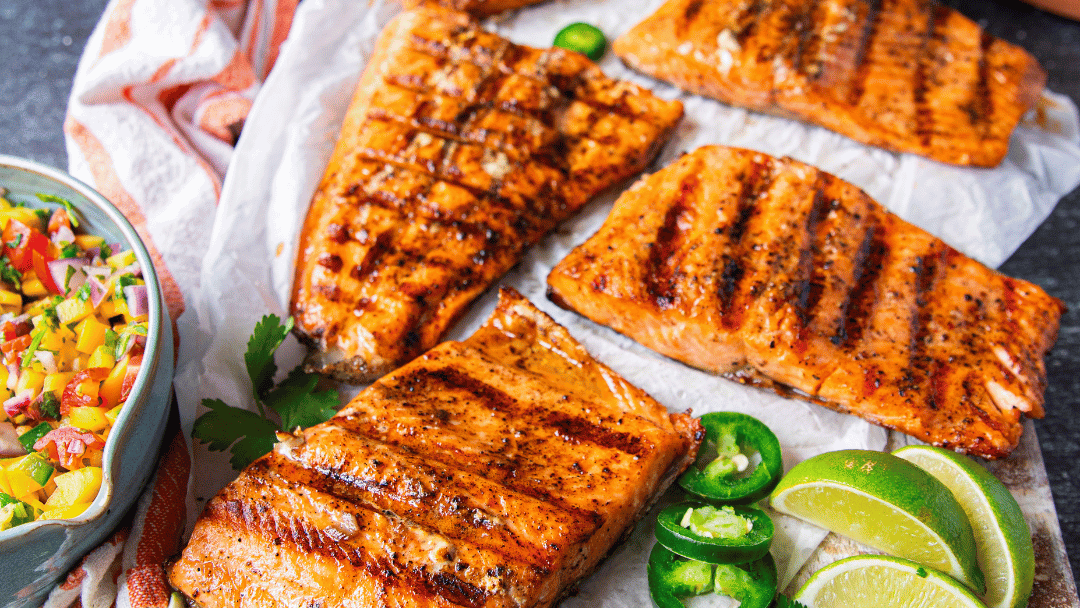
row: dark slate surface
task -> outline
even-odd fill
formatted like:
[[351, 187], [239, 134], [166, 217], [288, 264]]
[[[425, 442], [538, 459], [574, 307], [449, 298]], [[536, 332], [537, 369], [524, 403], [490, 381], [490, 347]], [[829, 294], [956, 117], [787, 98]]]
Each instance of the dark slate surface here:
[[[23, 156], [66, 169], [66, 156], [62, 133], [66, 102], [78, 57], [106, 2], [102, 0], [3, 0], [0, 4], [0, 153]], [[1070, 306], [1061, 326], [1058, 343], [1048, 360], [1047, 418], [1036, 423], [1066, 547], [1074, 572], [1080, 571], [1080, 472], [1073, 468], [1080, 459], [1080, 422], [1072, 420], [1073, 413], [1080, 413], [1080, 189], [1063, 198], [1050, 218], [1001, 268], [1005, 273], [1037, 283]], [[947, 0], [949, 4], [980, 23], [987, 31], [1024, 47], [1037, 56], [1049, 74], [1049, 89], [1066, 94], [1080, 105], [1080, 24], [1029, 7], [1013, 0]]]

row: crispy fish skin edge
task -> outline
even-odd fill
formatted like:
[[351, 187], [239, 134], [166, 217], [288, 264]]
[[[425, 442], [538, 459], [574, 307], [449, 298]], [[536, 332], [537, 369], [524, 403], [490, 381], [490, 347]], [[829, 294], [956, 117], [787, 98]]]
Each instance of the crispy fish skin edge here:
[[[562, 599], [574, 594], [581, 583], [598, 570], [617, 549], [630, 538], [637, 522], [648, 514], [679, 476], [694, 463], [701, 444], [705, 438], [705, 431], [698, 418], [693, 417], [689, 409], [684, 412], [668, 412], [653, 420], [654, 424], [666, 422], [670, 425], [669, 432], [682, 439], [683, 447], [681, 455], [675, 457], [658, 479], [648, 498], [626, 522], [622, 531], [614, 542], [587, 572], [561, 589], [549, 606], [557, 605]], [[493, 315], [516, 316], [531, 324], [558, 348], [577, 360], [583, 358], [597, 367], [602, 375], [622, 379], [618, 374], [592, 356], [566, 329], [512, 288], [500, 288], [498, 305]], [[181, 593], [189, 605], [203, 608], [207, 606], [192, 598], [188, 593], [213, 598], [213, 593], [197, 588], [182, 589], [174, 582], [185, 556], [181, 553], [165, 563], [164, 569], [173, 588]], [[651, 415], [665, 409], [644, 391], [627, 383], [626, 387], [639, 399], [646, 400], [653, 405]], [[274, 456], [273, 451], [248, 466], [252, 467]], [[208, 500], [206, 511], [211, 507]]]
[[[917, 154], [940, 162], [962, 166], [995, 167], [1001, 164], [1007, 154], [1011, 135], [1027, 112], [1033, 108], [1047, 83], [1047, 74], [1036, 58], [1021, 47], [994, 37], [994, 43], [1021, 61], [1011, 94], [993, 100], [1011, 105], [1017, 110], [1003, 138], [994, 137], [982, 140], [974, 149], [974, 156], [969, 152], [957, 153], [951, 145], [934, 146], [928, 145], [914, 146], [895, 141], [873, 126], [876, 121], [870, 119], [866, 127], [867, 117], [846, 112], [829, 112], [826, 107], [819, 116], [804, 115], [773, 103], [735, 98], [728, 92], [725, 71], [714, 69], [707, 72], [687, 65], [687, 58], [676, 49], [693, 41], [677, 38], [667, 39], [671, 30], [683, 25], [680, 9], [685, 4], [699, 8], [703, 0], [669, 0], [654, 13], [612, 42], [611, 49], [629, 67], [641, 73], [670, 83], [689, 92], [711, 98], [736, 107], [743, 107], [766, 114], [822, 126], [859, 142], [893, 152]], [[757, 91], [759, 97], [772, 98], [776, 91]], [[825, 103], [823, 97], [812, 101]], [[958, 11], [952, 11], [965, 19]]]
[[[412, 30], [415, 21], [437, 17], [449, 20], [455, 26], [464, 27], [473, 23], [468, 14], [446, 8], [421, 4], [420, 8], [397, 15], [379, 36], [372, 56], [362, 74], [344, 118], [340, 133], [358, 132], [367, 119], [371, 99], [381, 86], [384, 62], [400, 48], [409, 46], [409, 37], [401, 34]], [[298, 317], [293, 332], [302, 343], [309, 347], [309, 354], [304, 363], [305, 372], [320, 374], [341, 382], [353, 384], [366, 384], [386, 374], [423, 352], [423, 348], [411, 356], [385, 357], [377, 349], [369, 353], [353, 354], [326, 346], [324, 340], [308, 331]], [[301, 229], [300, 238], [290, 300], [290, 309], [295, 318], [302, 291], [309, 288], [305, 273], [310, 272], [311, 264], [301, 263], [311, 239], [316, 233], [320, 219], [318, 215], [311, 212], [321, 200], [334, 198], [331, 186], [336, 175], [348, 166], [354, 152], [344, 137], [340, 136], [318, 187]], [[656, 157], [667, 142], [683, 115], [682, 103], [678, 102], [667, 102], [677, 106], [678, 112], [653, 141], [635, 157], [635, 167], [643, 168]], [[446, 327], [451, 327], [469, 310], [466, 304], [450, 314]], [[508, 0], [512, 3], [522, 0]]]
[[[746, 364], [716, 369], [680, 359], [675, 342], [651, 344], [647, 341], [642, 343], [652, 349], [683, 363], [743, 384], [770, 391], [788, 398], [795, 398], [824, 406], [842, 413], [856, 415], [873, 424], [902, 432], [932, 444], [992, 460], [1007, 457], [1017, 447], [1022, 431], [1023, 414], [1010, 435], [1002, 432], [1009, 445], [995, 445], [983, 435], [965, 442], [961, 439], [946, 441], [936, 441], [927, 429], [904, 429], [867, 415], [851, 405], [813, 395], [773, 379]], [[577, 313], [636, 341], [634, 318], [616, 311], [627, 305], [623, 299], [610, 295], [601, 288], [584, 283], [577, 270], [600, 262], [591, 243], [608, 229], [607, 219], [595, 235], [577, 247], [553, 268], [547, 279], [547, 298], [557, 306]], [[1027, 372], [1035, 375], [1035, 385], [1045, 390], [1045, 357], [1056, 341], [1060, 317], [1066, 310], [1065, 304], [1031, 282], [1006, 278], [1011, 281], [1023, 283], [1046, 308], [1037, 308], [1028, 320], [1034, 328], [1029, 337], [1041, 363]], [[645, 332], [645, 338], [663, 334], [677, 341], [677, 328], [687, 323], [678, 315], [661, 316], [655, 321], [669, 332]], [[624, 196], [628, 196], [639, 187], [648, 188], [654, 182], [660, 184], [658, 173], [654, 173], [639, 180]], [[1025, 413], [1032, 418], [1042, 418], [1044, 394], [1040, 391], [1031, 411]], [[705, 146], [688, 155], [708, 153], [709, 149], [723, 149], [723, 146]], [[729, 148], [734, 151], [763, 156], [768, 156], [751, 150]], [[888, 214], [886, 208], [880, 207], [881, 212]]]

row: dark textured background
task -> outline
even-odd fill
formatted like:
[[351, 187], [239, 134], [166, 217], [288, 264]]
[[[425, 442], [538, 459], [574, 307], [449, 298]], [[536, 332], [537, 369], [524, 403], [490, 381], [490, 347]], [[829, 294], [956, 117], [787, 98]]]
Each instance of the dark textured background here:
[[[26, 157], [66, 169], [62, 127], [71, 82], [81, 50], [106, 4], [105, 0], [0, 0], [0, 153]], [[1066, 547], [1075, 573], [1080, 563], [1080, 472], [1073, 468], [1080, 459], [1080, 423], [1071, 417], [1080, 410], [1080, 203], [1080, 189], [1063, 198], [1051, 216], [1001, 268], [1005, 273], [1035, 282], [1066, 303], [1070, 311], [1063, 317], [1057, 345], [1048, 360], [1047, 418], [1036, 423]], [[975, 20], [990, 33], [1025, 47], [1039, 59], [1049, 75], [1048, 87], [1080, 104], [1080, 25], [1014, 1], [950, 0], [946, 2]]]

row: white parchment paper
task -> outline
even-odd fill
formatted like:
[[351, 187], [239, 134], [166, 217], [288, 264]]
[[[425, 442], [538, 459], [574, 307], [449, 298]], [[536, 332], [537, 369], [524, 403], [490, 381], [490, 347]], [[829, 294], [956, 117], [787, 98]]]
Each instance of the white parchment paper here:
[[[352, 0], [305, 0], [299, 7], [289, 38], [247, 121], [225, 181], [201, 275], [201, 287], [180, 321], [181, 345], [175, 385], [185, 427], [188, 431], [204, 397], [253, 408], [242, 357], [250, 331], [264, 313], [286, 316], [299, 225], [334, 144], [351, 93], [380, 30], [398, 8]], [[854, 183], [895, 212], [991, 267], [1001, 264], [1047, 216], [1060, 197], [1080, 183], [1080, 131], [1076, 107], [1065, 97], [1045, 93], [1035, 120], [1016, 130], [1005, 162], [996, 169], [961, 169], [910, 155], [899, 155], [861, 145], [824, 129], [731, 107], [691, 95], [629, 71], [610, 52], [599, 63], [608, 75], [640, 83], [666, 98], [682, 99], [687, 115], [652, 170], [665, 165], [681, 153], [713, 142], [795, 157]], [[856, 418], [737, 385], [664, 358], [611, 331], [553, 305], [544, 298], [544, 279], [553, 265], [592, 234], [606, 216], [617, 191], [600, 198], [529, 252], [521, 264], [503, 279], [563, 325], [597, 357], [674, 411], [740, 411], [757, 416], [776, 431], [785, 453], [785, 468], [806, 457], [841, 448], [884, 449], [886, 433]], [[547, 47], [559, 29], [577, 20], [595, 24], [613, 39], [655, 10], [662, 0], [558, 0], [493, 19], [488, 25], [516, 43]], [[652, 544], [651, 518], [645, 518], [631, 538], [563, 606], [622, 607], [649, 605], [644, 564]], [[774, 549], [783, 588], [826, 534], [820, 529], [779, 515]], [[225, 456], [194, 445], [195, 497], [190, 512], [197, 516], [204, 501], [234, 476]], [[451, 332], [450, 340], [468, 336], [492, 311], [496, 290], [489, 290]], [[291, 342], [278, 357], [279, 365], [288, 369], [300, 360], [300, 347]]]

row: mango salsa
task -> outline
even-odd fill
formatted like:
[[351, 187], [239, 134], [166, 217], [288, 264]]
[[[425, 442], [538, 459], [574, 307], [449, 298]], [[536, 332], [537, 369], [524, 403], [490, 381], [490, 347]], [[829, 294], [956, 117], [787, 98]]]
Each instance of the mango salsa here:
[[147, 328], [147, 307], [145, 281], [133, 250], [114, 250], [101, 236], [75, 233], [71, 206], [32, 209], [0, 197], [0, 356], [0, 424], [13, 425], [28, 455], [0, 460], [0, 530], [43, 518], [69, 518], [78, 516], [93, 502], [102, 482], [101, 460], [105, 443], [123, 407], [140, 366]]

